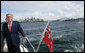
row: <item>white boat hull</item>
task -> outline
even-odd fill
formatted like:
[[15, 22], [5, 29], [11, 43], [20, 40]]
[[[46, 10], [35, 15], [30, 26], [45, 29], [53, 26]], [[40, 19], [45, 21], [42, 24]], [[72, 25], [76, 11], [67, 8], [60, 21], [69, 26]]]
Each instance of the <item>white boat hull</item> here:
[[[26, 48], [22, 45], [20, 45], [20, 48], [21, 52], [30, 52], [26, 49], [28, 48]], [[6, 43], [3, 48], [4, 53], [5, 52], [8, 52], [8, 48]]]

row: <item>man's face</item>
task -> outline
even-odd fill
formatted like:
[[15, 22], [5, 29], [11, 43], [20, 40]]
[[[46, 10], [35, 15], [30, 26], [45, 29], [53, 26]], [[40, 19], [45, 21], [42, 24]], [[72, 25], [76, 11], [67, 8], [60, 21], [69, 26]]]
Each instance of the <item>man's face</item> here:
[[11, 22], [13, 20], [13, 16], [9, 14], [10, 15], [6, 15], [8, 16], [6, 17], [8, 22]]

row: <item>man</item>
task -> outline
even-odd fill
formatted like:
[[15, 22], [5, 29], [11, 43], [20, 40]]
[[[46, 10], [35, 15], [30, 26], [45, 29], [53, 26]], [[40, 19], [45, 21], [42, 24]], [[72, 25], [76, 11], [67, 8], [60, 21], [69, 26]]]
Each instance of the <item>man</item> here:
[[8, 52], [20, 52], [20, 47], [19, 49], [20, 42], [19, 33], [21, 33], [21, 34], [24, 38], [25, 39], [27, 40], [28, 38], [24, 33], [19, 23], [20, 22], [14, 21], [13, 20], [13, 15], [11, 14], [6, 14], [6, 20], [7, 22], [3, 24], [2, 29], [3, 38], [6, 38], [8, 48]]

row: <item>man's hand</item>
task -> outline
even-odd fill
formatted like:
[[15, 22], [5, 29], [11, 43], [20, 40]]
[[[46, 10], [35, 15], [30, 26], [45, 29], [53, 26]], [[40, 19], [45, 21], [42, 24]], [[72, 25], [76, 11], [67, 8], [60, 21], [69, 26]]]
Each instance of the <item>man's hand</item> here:
[[27, 40], [29, 38], [26, 36], [23, 38]]

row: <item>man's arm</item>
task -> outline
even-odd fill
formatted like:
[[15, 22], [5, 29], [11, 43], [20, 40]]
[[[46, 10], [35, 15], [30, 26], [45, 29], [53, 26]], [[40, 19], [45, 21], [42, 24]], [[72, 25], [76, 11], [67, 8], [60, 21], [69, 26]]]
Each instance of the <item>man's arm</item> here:
[[1, 50], [3, 53], [4, 42], [5, 36], [6, 38], [5, 34], [4, 23], [2, 26], [1, 38]]
[[2, 36], [3, 40], [4, 40], [6, 36], [5, 35], [6, 31], [5, 33], [5, 27], [4, 29], [5, 25], [4, 27], [5, 24], [3, 24], [2, 27]]
[[24, 33], [22, 28], [21, 27], [19, 21], [18, 23], [18, 30], [24, 38], [24, 39], [28, 39], [28, 38]]
[[24, 38], [25, 35], [22, 28], [21, 27], [19, 22], [17, 22], [18, 24], [18, 30]]

